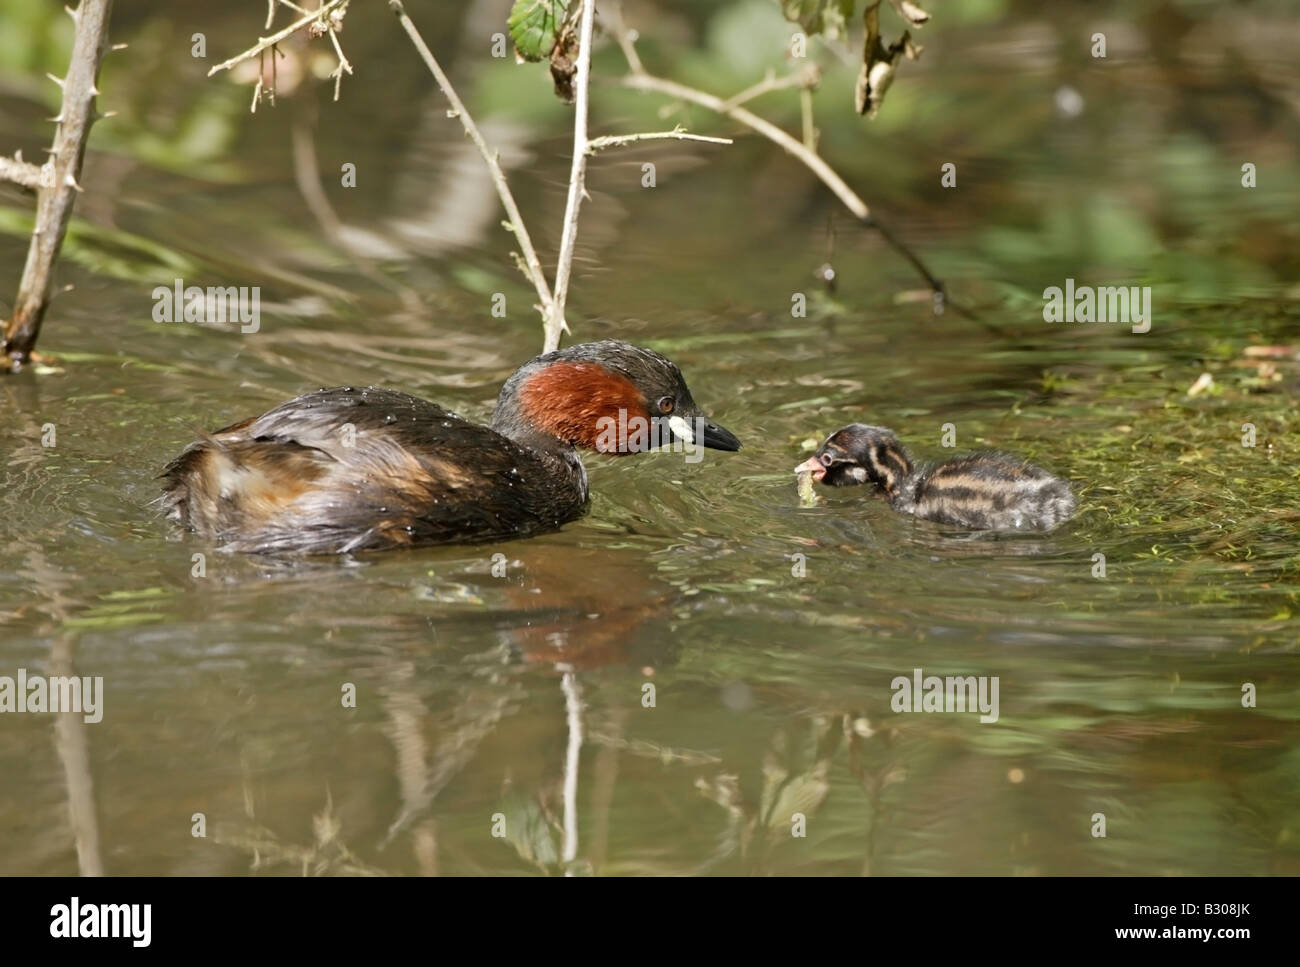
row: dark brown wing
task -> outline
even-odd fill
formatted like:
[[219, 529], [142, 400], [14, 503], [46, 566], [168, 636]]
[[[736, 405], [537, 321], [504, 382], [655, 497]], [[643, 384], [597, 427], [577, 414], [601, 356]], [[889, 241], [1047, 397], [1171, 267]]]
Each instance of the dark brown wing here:
[[224, 428], [192, 445], [165, 469], [165, 503], [173, 517], [207, 538], [224, 542], [233, 550], [256, 552], [336, 553], [379, 548], [453, 542], [479, 542], [527, 535], [554, 528], [583, 514], [587, 492], [579, 470], [524, 448], [488, 428], [471, 423], [433, 403], [389, 390], [340, 388], [304, 395], [254, 418]]

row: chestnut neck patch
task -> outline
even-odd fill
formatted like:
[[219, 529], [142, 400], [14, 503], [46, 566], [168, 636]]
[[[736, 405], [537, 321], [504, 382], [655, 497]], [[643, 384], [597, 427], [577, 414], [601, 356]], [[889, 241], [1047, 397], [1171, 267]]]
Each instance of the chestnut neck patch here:
[[527, 419], [535, 426], [573, 445], [593, 449], [606, 449], [596, 445], [605, 427], [601, 420], [625, 421], [637, 418], [644, 420], [648, 413], [648, 402], [632, 381], [594, 362], [554, 362], [527, 379], [519, 390], [520, 405]]

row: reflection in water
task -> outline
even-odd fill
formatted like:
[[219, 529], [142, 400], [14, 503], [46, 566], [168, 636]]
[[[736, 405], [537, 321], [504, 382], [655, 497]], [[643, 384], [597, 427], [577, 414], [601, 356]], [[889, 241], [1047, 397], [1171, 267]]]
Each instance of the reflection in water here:
[[572, 669], [562, 665], [563, 676], [562, 681], [567, 713], [568, 741], [564, 765], [564, 835], [562, 859], [565, 864], [572, 863], [577, 856], [578, 846], [577, 815], [577, 799], [579, 760], [583, 742], [581, 690]]
[[[94, 795], [94, 786], [89, 753], [89, 743], [84, 716], [77, 711], [64, 710], [57, 715], [55, 722], [57, 754], [62, 763], [67, 786], [68, 813], [76, 849], [79, 873], [84, 876], [102, 876], [105, 872], [101, 853], [99, 828]], [[72, 676], [77, 674], [73, 664], [76, 640], [75, 635], [60, 635], [51, 648], [50, 668], [53, 676]]]
[[[385, 845], [415, 817], [423, 814], [435, 798], [477, 754], [482, 741], [493, 733], [507, 713], [517, 706], [524, 696], [519, 683], [508, 680], [504, 674], [489, 672], [482, 691], [472, 692], [450, 713], [454, 728], [437, 743], [432, 756], [426, 755], [421, 718], [415, 714], [419, 704], [419, 696], [408, 688], [402, 690], [400, 680], [392, 680], [388, 703], [393, 725], [390, 735], [398, 752], [399, 775], [402, 781], [402, 809], [388, 829]], [[488, 661], [505, 665], [505, 652], [487, 656]], [[408, 674], [414, 670], [407, 664], [400, 671]]]

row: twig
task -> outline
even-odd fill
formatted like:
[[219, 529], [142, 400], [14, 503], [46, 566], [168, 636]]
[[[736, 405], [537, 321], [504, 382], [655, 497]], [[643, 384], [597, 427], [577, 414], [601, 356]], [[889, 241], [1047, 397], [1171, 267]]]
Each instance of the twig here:
[[575, 248], [579, 213], [582, 199], [585, 195], [585, 176], [588, 154], [587, 123], [588, 119], [591, 53], [595, 7], [594, 0], [577, 0], [581, 5], [575, 84], [576, 93], [573, 138], [573, 153], [561, 242], [556, 270], [554, 297], [544, 328], [544, 353], [558, 349], [561, 333], [569, 331], [564, 315]]
[[389, 0], [389, 5], [451, 106], [450, 114], [458, 119], [484, 159], [508, 218], [507, 227], [515, 236], [523, 253], [521, 268], [533, 284], [540, 301], [539, 309], [545, 320], [550, 318], [554, 300], [544, 272], [498, 159], [497, 153], [491, 150], [442, 69], [405, 11], [401, 0]]
[[[880, 234], [888, 244], [910, 264], [925, 280], [935, 295], [934, 310], [936, 315], [941, 314], [949, 302], [947, 292], [943, 283], [933, 275], [918, 256], [885, 225], [874, 219], [863, 219]], [[978, 318], [968, 312], [962, 312], [969, 318]], [[999, 332], [995, 327], [992, 331]]]
[[80, 188], [78, 183], [91, 126], [99, 117], [95, 110], [96, 84], [101, 62], [106, 51], [111, 0], [83, 0], [74, 14], [75, 32], [69, 69], [64, 79], [53, 78], [63, 90], [58, 125], [47, 165], [51, 175], [47, 180], [42, 171], [42, 184], [38, 197], [35, 224], [11, 319], [5, 327], [3, 350], [11, 370], [19, 370], [31, 357], [52, 292], [55, 265]]
[[576, 93], [573, 139], [573, 154], [559, 255], [556, 269], [554, 299], [544, 327], [544, 353], [558, 349], [561, 333], [570, 331], [565, 318], [565, 312], [576, 243], [578, 221], [582, 199], [586, 197], [585, 178], [588, 157], [603, 148], [655, 139], [671, 139], [701, 141], [713, 143], [732, 143], [729, 139], [687, 135], [679, 126], [670, 132], [655, 132], [587, 138], [588, 127], [591, 49], [594, 26], [595, 0], [577, 0], [580, 4], [579, 46], [574, 87]]
[[[820, 67], [814, 63], [810, 63], [801, 70], [787, 75], [778, 76], [770, 68], [762, 80], [729, 99], [725, 102], [728, 107], [737, 107], [770, 92], [797, 87], [804, 90], [812, 90], [819, 84], [821, 74]], [[628, 51], [627, 47], [623, 48], [626, 57]], [[642, 67], [639, 73], [646, 73]], [[634, 68], [633, 73], [639, 72]]]
[[867, 205], [820, 156], [809, 150], [800, 142], [772, 123], [742, 107], [728, 107], [725, 101], [715, 96], [666, 79], [647, 74], [630, 73], [619, 80], [622, 85], [633, 89], [660, 93], [707, 108], [740, 122], [768, 138], [793, 155], [818, 176], [836, 195], [854, 215], [863, 220], [870, 220], [872, 216]]
[[249, 49], [210, 69], [207, 76], [212, 76], [220, 71], [230, 69], [242, 62], [260, 54], [265, 50], [277, 44], [314, 21], [321, 20], [327, 13], [336, 8], [347, 4], [350, 0], [329, 0], [324, 5], [266, 38], [259, 38], [259, 42]]
[[338, 58], [338, 67], [329, 75], [335, 79], [335, 88], [333, 101], [338, 102], [342, 76], [345, 71], [350, 76], [353, 72], [352, 67], [345, 56], [340, 45], [335, 28], [331, 26], [328, 33]]
[[21, 155], [17, 154], [12, 158], [0, 156], [0, 180], [7, 181], [31, 190], [38, 190], [45, 186], [42, 175], [42, 168], [38, 166], [22, 160]]
[[[619, 82], [624, 86], [636, 90], [659, 93], [703, 107], [742, 123], [782, 147], [814, 173], [859, 220], [879, 231], [884, 239], [924, 278], [936, 296], [936, 311], [941, 311], [947, 295], [943, 283], [932, 274], [916, 254], [873, 216], [869, 207], [816, 151], [805, 145], [774, 124], [740, 106], [708, 93], [647, 73], [634, 49], [633, 36], [623, 24], [620, 11], [615, 4], [612, 31], [628, 63], [629, 71]], [[750, 91], [771, 83], [765, 80]], [[784, 86], [798, 86], [792, 83]]]
[[811, 89], [805, 87], [800, 90], [801, 115], [802, 121], [802, 137], [804, 145], [811, 151], [817, 151], [817, 132], [814, 125], [812, 93]]
[[573, 156], [560, 247], [552, 292], [496, 154], [490, 149], [450, 82], [405, 11], [401, 0], [389, 0], [389, 4], [451, 106], [450, 115], [458, 118], [485, 161], [508, 217], [507, 227], [518, 239], [522, 255], [512, 254], [521, 270], [532, 282], [539, 298], [538, 309], [543, 316], [544, 353], [558, 349], [561, 334], [570, 331], [564, 316], [575, 250], [580, 207], [585, 192], [585, 175], [588, 157], [603, 149], [647, 140], [670, 139], [726, 144], [732, 143], [730, 139], [687, 134], [680, 126], [668, 132], [649, 132], [588, 138], [590, 69], [595, 10], [594, 0], [577, 0], [581, 7], [571, 8], [573, 15], [579, 17], [578, 50], [574, 82], [576, 104], [573, 139]]
[[622, 146], [648, 140], [665, 139], [686, 140], [722, 144], [733, 144], [733, 139], [689, 134], [679, 126], [671, 131], [640, 133], [636, 134], [603, 136], [592, 139], [587, 143], [588, 155], [608, 148]]

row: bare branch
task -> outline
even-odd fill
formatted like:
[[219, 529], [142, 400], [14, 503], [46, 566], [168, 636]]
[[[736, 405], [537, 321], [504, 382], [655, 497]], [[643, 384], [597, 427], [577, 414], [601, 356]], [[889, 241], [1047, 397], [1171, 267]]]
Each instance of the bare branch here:
[[773, 70], [769, 70], [763, 80], [731, 98], [725, 102], [728, 107], [736, 107], [770, 92], [797, 87], [804, 91], [811, 91], [819, 84], [821, 77], [820, 67], [814, 63], [809, 63], [802, 70], [778, 77]]
[[0, 156], [0, 180], [9, 182], [34, 191], [44, 186], [41, 167], [22, 160], [17, 154], [14, 158]]
[[812, 90], [804, 87], [800, 92], [800, 98], [802, 125], [802, 136], [804, 145], [811, 151], [817, 151], [817, 131], [814, 124]]
[[628, 74], [620, 80], [622, 85], [633, 89], [664, 94], [686, 102], [693, 103], [738, 121], [763, 135], [797, 158], [826, 184], [855, 216], [863, 220], [869, 220], [871, 215], [869, 207], [822, 158], [777, 126], [742, 107], [729, 107], [721, 98], [672, 81], [647, 74]]
[[[791, 154], [821, 180], [855, 217], [879, 231], [885, 239], [927, 282], [936, 296], [936, 311], [940, 311], [947, 294], [942, 282], [934, 276], [915, 253], [872, 215], [870, 208], [817, 152], [772, 123], [741, 106], [713, 95], [646, 72], [635, 50], [632, 35], [622, 21], [621, 12], [615, 3], [612, 31], [629, 64], [629, 73], [619, 80], [623, 86], [640, 91], [663, 94], [677, 100], [695, 104], [733, 119], [768, 138]], [[737, 97], [746, 100], [758, 95], [749, 92], [764, 93], [770, 82], [766, 79]]]
[[352, 67], [343, 52], [337, 36], [337, 31], [331, 26], [328, 33], [338, 58], [338, 65], [330, 76], [335, 78], [334, 102], [338, 102], [342, 76], [345, 71], [350, 76], [353, 72]]
[[[345, 10], [340, 7], [337, 20], [332, 17], [328, 20], [320, 19], [317, 24], [327, 24], [326, 28], [337, 56], [338, 66], [329, 76], [335, 80], [334, 101], [339, 101], [342, 77], [344, 73], [353, 74], [352, 66], [343, 53], [337, 34], [339, 27], [335, 25], [340, 22]], [[278, 0], [278, 3], [303, 16], [319, 17], [322, 11], [310, 11], [289, 0]], [[273, 19], [276, 0], [269, 0], [270, 6], [266, 28], [270, 28]], [[314, 30], [309, 28], [309, 33], [313, 36], [317, 35], [319, 27]]]
[[49, 160], [42, 171], [34, 228], [11, 318], [5, 326], [3, 352], [14, 372], [30, 361], [53, 291], [55, 266], [80, 188], [78, 183], [90, 130], [96, 119], [95, 99], [99, 92], [95, 84], [106, 49], [111, 0], [82, 0], [74, 16], [76, 24], [69, 69], [61, 84], [62, 99]]
[[630, 72], [637, 75], [643, 75], [647, 73], [635, 47], [635, 42], [640, 36], [635, 29], [626, 27], [622, 15], [622, 5], [621, 0], [617, 0], [612, 4], [614, 28], [613, 34], [628, 63]]
[[594, 30], [595, 0], [578, 0], [581, 6], [578, 42], [579, 46], [574, 85], [576, 95], [573, 140], [573, 154], [561, 243], [556, 270], [554, 299], [545, 323], [544, 353], [558, 349], [561, 331], [569, 331], [564, 315], [576, 242], [578, 218], [582, 199], [585, 194], [585, 173], [588, 155], [587, 127], [589, 102], [591, 47]]
[[266, 38], [259, 38], [259, 42], [249, 49], [210, 69], [207, 76], [211, 76], [223, 70], [228, 70], [240, 63], [260, 54], [265, 50], [274, 46], [315, 21], [321, 21], [330, 11], [346, 5], [351, 0], [329, 0], [324, 5]]
[[587, 153], [592, 154], [604, 149], [626, 145], [644, 141], [665, 139], [694, 141], [721, 144], [734, 144], [733, 140], [728, 138], [695, 135], [687, 133], [679, 126], [671, 131], [639, 133], [624, 135], [601, 136], [590, 140], [587, 145]]

